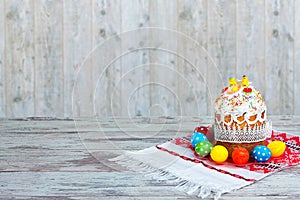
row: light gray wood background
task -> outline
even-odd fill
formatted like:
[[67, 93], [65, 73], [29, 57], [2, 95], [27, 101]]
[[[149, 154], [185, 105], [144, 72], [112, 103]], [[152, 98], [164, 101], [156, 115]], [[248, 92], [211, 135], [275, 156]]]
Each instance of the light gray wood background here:
[[116, 116], [162, 116], [182, 115], [195, 116], [212, 114], [212, 101], [226, 84], [229, 75], [241, 76], [246, 73], [255, 86], [260, 89], [267, 102], [269, 114], [300, 115], [300, 103], [297, 96], [300, 91], [300, 0], [281, 1], [269, 0], [244, 1], [224, 0], [171, 0], [167, 1], [155, 0], [63, 0], [0, 0], [0, 117], [49, 116], [53, 117]]

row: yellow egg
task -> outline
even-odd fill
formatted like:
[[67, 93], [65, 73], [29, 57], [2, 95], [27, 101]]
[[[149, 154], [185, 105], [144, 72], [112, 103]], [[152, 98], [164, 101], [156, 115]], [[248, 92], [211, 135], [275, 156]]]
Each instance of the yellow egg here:
[[213, 147], [210, 153], [210, 155], [213, 161], [218, 162], [216, 163], [221, 163], [227, 160], [228, 156], [228, 151], [224, 146], [220, 145], [217, 145]]
[[272, 154], [272, 157], [277, 157], [281, 156], [284, 152], [286, 148], [286, 144], [284, 142], [280, 141], [273, 141], [271, 142], [266, 146], [270, 149], [270, 150]]

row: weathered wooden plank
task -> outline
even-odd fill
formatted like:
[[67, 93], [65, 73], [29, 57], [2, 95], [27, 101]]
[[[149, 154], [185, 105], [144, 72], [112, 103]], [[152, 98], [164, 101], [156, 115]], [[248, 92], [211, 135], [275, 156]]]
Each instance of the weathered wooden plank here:
[[64, 23], [64, 61], [64, 71], [65, 75], [64, 82], [64, 116], [70, 117], [83, 116], [93, 116], [92, 96], [93, 88], [91, 61], [89, 54], [92, 50], [92, 8], [90, 3], [79, 1], [68, 0], [63, 2]]
[[182, 115], [179, 110], [180, 100], [177, 88], [178, 86], [178, 71], [176, 68], [177, 63], [176, 59], [178, 55], [176, 54], [177, 42], [176, 34], [172, 30], [176, 30], [177, 26], [177, 1], [156, 1], [149, 1], [149, 23], [150, 47], [152, 47], [149, 51], [150, 79], [149, 88], [150, 86], [150, 106], [148, 116], [171, 116]]
[[285, 2], [281, 1], [266, 1], [265, 14], [266, 12], [265, 36], [266, 40], [265, 47], [266, 71], [265, 75], [266, 83], [266, 101], [270, 107], [274, 109], [269, 109], [271, 114], [293, 114], [294, 96], [294, 88], [292, 83], [294, 82], [293, 59], [294, 54], [293, 50], [294, 44], [294, 14], [293, 16], [294, 8], [294, 1]]
[[220, 91], [223, 87], [227, 85], [228, 79], [230, 75], [236, 76], [236, 22], [236, 1], [223, 1], [208, 1], [207, 8], [208, 12], [207, 17], [207, 23], [208, 27], [207, 31], [208, 37], [207, 39], [208, 43], [208, 53], [212, 60], [208, 60], [207, 68], [207, 83], [208, 87], [207, 96], [207, 106], [208, 110], [207, 114], [213, 115], [213, 102], [220, 93]]
[[206, 80], [207, 74], [207, 61], [208, 57], [207, 52], [207, 47], [208, 43], [207, 38], [207, 5], [208, 1], [180, 1], [178, 5], [178, 30], [184, 35], [184, 39], [178, 41], [178, 53], [180, 53], [183, 58], [178, 59], [178, 64], [177, 69], [181, 76], [180, 75], [177, 81], [181, 84], [178, 85], [180, 104], [180, 110], [182, 111], [179, 115], [195, 116], [202, 115], [207, 115], [208, 101], [206, 95], [207, 90], [210, 86]]
[[[121, 68], [122, 66], [120, 83], [121, 87], [121, 109], [118, 113], [114, 113], [114, 116], [120, 115], [132, 118], [138, 116], [149, 116], [150, 100], [150, 89], [149, 85], [150, 79], [149, 52], [146, 48], [149, 41], [149, 34], [145, 29], [137, 30], [140, 28], [147, 27], [149, 23], [149, 1], [141, 0], [125, 0], [120, 2], [122, 11], [121, 16], [122, 19], [121, 24], [121, 31], [123, 32], [121, 46], [122, 55], [121, 60]], [[130, 32], [125, 33], [126, 31]]]
[[[4, 12], [1, 12], [0, 17], [0, 117], [5, 117], [6, 115], [6, 111], [5, 107], [6, 103], [5, 101], [6, 97], [5, 88], [5, 62], [4, 64], [5, 59], [4, 58], [5, 42], [4, 33], [5, 35], [4, 22], [5, 22], [4, 17]], [[4, 11], [4, 0], [1, 0], [0, 3], [0, 10], [3, 11]]]
[[63, 67], [63, 16], [63, 1], [49, 1], [43, 0], [41, 1], [34, 1], [34, 24], [35, 28], [34, 32], [35, 40], [35, 83], [35, 116], [63, 116], [64, 108], [63, 100], [64, 96], [63, 80], [64, 76]]
[[121, 74], [121, 38], [121, 11], [121, 0], [115, 0], [113, 1], [93, 1], [93, 46], [97, 49], [93, 52], [92, 61], [94, 85], [95, 88], [93, 96], [94, 110], [96, 116], [111, 116], [120, 115], [121, 105], [121, 88], [120, 84]]
[[32, 116], [34, 115], [34, 105], [35, 101], [34, 97], [35, 81], [35, 75], [34, 71], [35, 67], [34, 32], [34, 16], [33, 1], [26, 0], [21, 2], [14, 0], [5, 0], [4, 5], [5, 22], [4, 25], [5, 54], [4, 58], [5, 68], [5, 88], [7, 116], [17, 117]]
[[[38, 199], [49, 200], [57, 199], [64, 200], [71, 200], [69, 199], [76, 200], [76, 199], [83, 200], [93, 200], [97, 199], [106, 200], [108, 199], [113, 200], [120, 200], [118, 199], [126, 200], [149, 199], [149, 197], [143, 196], [137, 196], [139, 197], [133, 196], [115, 196], [107, 195], [109, 196], [91, 195], [87, 196], [79, 195], [70, 195], [66, 196], [62, 195], [57, 195], [39, 196], [37, 195], [33, 196], [29, 195], [29, 196], [22, 195], [18, 195], [18, 198], [21, 199], [27, 199], [34, 200]], [[166, 197], [167, 196], [161, 197], [156, 196], [152, 198], [154, 198], [157, 200], [173, 200], [176, 198], [172, 196]], [[8, 196], [2, 195], [4, 196], [0, 197], [0, 200], [7, 200], [14, 199], [15, 195], [12, 199], [12, 195]], [[177, 199], [183, 200], [183, 199], [187, 200], [187, 199], [191, 200], [192, 199], [184, 196], [180, 197]], [[196, 198], [194, 199], [198, 199], [200, 198]]]
[[[113, 133], [109, 135], [105, 134], [92, 133], [80, 134], [69, 134], [65, 133], [49, 134], [29, 134], [31, 133], [21, 134], [9, 133], [1, 134], [1, 142], [2, 140], [1, 149], [21, 149], [46, 150], [67, 150], [65, 151], [74, 150], [85, 150], [87, 149], [91, 151], [112, 150], [135, 150], [142, 149], [156, 145], [165, 142], [174, 137], [174, 133], [161, 133], [154, 138], [153, 137], [154, 133], [149, 132], [148, 135], [141, 135], [137, 136], [133, 134], [128, 136], [119, 132], [117, 133]], [[177, 133], [177, 137], [186, 135], [186, 133]]]
[[[73, 197], [90, 197], [99, 198], [111, 196], [111, 198], [132, 197], [138, 198], [144, 196], [151, 198], [160, 197], [172, 197], [176, 199], [187, 198], [193, 198], [175, 189], [175, 185], [153, 180], [149, 177], [139, 174], [131, 172], [58, 172], [19, 172], [17, 178], [10, 178], [17, 173], [1, 173], [0, 177], [2, 181], [1, 193], [1, 197], [17, 196], [42, 196], [49, 197], [54, 196]], [[221, 199], [251, 199], [255, 197], [259, 199], [273, 199], [295, 197], [299, 196], [299, 183], [298, 179], [299, 171], [294, 172], [299, 167], [295, 167], [291, 170], [287, 170], [275, 174], [260, 181], [259, 182], [223, 196]]]
[[[179, 132], [171, 131], [166, 131], [158, 132], [154, 131], [150, 132], [150, 131], [143, 134], [139, 134], [139, 132], [127, 132], [126, 134], [120, 131], [118, 132], [108, 132], [102, 133], [94, 132], [86, 133], [70, 134], [62, 132], [63, 133], [41, 134], [35, 134], [27, 133], [23, 134], [17, 133], [2, 133], [1, 136], [2, 143], [0, 148], [28, 149], [43, 149], [66, 150], [83, 150], [87, 149], [91, 151], [114, 150], [118, 151], [121, 150], [135, 150], [142, 149], [166, 142], [172, 138], [177, 137], [181, 137], [185, 136], [190, 132], [183, 131]], [[297, 135], [300, 135], [300, 127], [299, 124], [296, 128], [284, 131], [285, 132]]]
[[[249, 78], [249, 79], [253, 84], [261, 92], [264, 97], [265, 95], [265, 64], [264, 60], [265, 52], [265, 23], [264, 19], [265, 11], [265, 6], [264, 1], [250, 1], [237, 1], [236, 4], [237, 8], [236, 25], [236, 39], [237, 53], [236, 57], [237, 67], [237, 73], [239, 80], [245, 73]], [[272, 105], [269, 105], [270, 110], [272, 110]]]
[[299, 77], [300, 71], [300, 46], [300, 15], [298, 14], [300, 11], [300, 1], [295, 1], [294, 4], [294, 29], [295, 33], [294, 40], [294, 60], [293, 58], [294, 66], [294, 107], [294, 114], [296, 115], [300, 115], [300, 101], [298, 97], [298, 94], [300, 94], [300, 75]]
[[[226, 194], [219, 199], [224, 200], [233, 200], [231, 199], [238, 200], [277, 200], [286, 198], [288, 197], [284, 196], [270, 196], [272, 197], [267, 196], [263, 197], [264, 196], [249, 196], [243, 197], [242, 195], [244, 194], [238, 194], [242, 196], [236, 196], [232, 197], [230, 194]], [[182, 200], [199, 200], [199, 197], [183, 196], [177, 196], [175, 197], [156, 197], [154, 198], [158, 200], [163, 199], [169, 200], [170, 199], [175, 200], [173, 199]], [[83, 199], [85, 200], [90, 199], [92, 200], [96, 197], [73, 197], [73, 199]], [[138, 198], [136, 197], [126, 197], [122, 196], [122, 200], [135, 200]], [[100, 198], [104, 200], [109, 199], [118, 199], [121, 197], [102, 197]], [[296, 199], [299, 197], [296, 195], [291, 195], [287, 198], [294, 199]], [[139, 196], [138, 199], [149, 199], [149, 197], [141, 196]]]
[[120, 170], [124, 171], [123, 167], [115, 163], [108, 160], [117, 156], [121, 154], [124, 151], [122, 149], [104, 150], [75, 149], [49, 149], [44, 147], [32, 146], [28, 146], [25, 144], [21, 146], [10, 147], [6, 149], [1, 149], [4, 147], [1, 147], [0, 154], [1, 159], [0, 168], [0, 172], [10, 172], [12, 171], [16, 172], [31, 171], [41, 171], [45, 172], [50, 171], [68, 171], [72, 172], [85, 171], [96, 171], [100, 172], [107, 171]]
[[[46, 200], [59, 199], [65, 199], [69, 200], [70, 198], [76, 200], [74, 199], [93, 200], [99, 198], [103, 199], [104, 200], [110, 199], [115, 200], [119, 200], [120, 198], [123, 200], [127, 200], [148, 199], [152, 198], [151, 199], [155, 198], [157, 200], [199, 200], [199, 197], [184, 196], [183, 194], [179, 195], [175, 196], [177, 197], [171, 196], [162, 196], [164, 197], [156, 196], [126, 196], [101, 196], [93, 195], [95, 196], [90, 195], [90, 197], [77, 195], [78, 196], [73, 196], [73, 195], [69, 197], [56, 195], [42, 196], [27, 196], [21, 195], [17, 198], [34, 200], [37, 199], [41, 199], [41, 198]], [[269, 196], [265, 197], [261, 196], [254, 196], [256, 197], [250, 196], [244, 196], [246, 197], [240, 196], [235, 196], [233, 197], [229, 195], [225, 194], [227, 196], [223, 196], [219, 199], [224, 200], [275, 200], [280, 200], [288, 198], [291, 199], [298, 199], [298, 195], [282, 196], [284, 195], [276, 196]], [[9, 199], [9, 196], [7, 196], [3, 198], [0, 197], [1, 200], [5, 200]], [[238, 195], [242, 195], [244, 194], [240, 194]], [[205, 198], [208, 199], [210, 198]]]
[[[219, 199], [224, 200], [233, 200], [231, 199], [238, 200], [277, 200], [284, 199], [287, 197], [280, 196], [276, 196], [266, 197], [258, 196], [252, 197], [254, 196], [248, 197], [250, 196], [244, 197], [243, 196], [237, 197], [238, 196], [233, 197], [226, 194], [225, 195], [227, 196], [223, 196]], [[177, 200], [199, 200], [199, 197], [183, 196], [169, 197], [165, 197], [167, 196], [161, 197], [155, 196], [155, 197], [151, 197], [158, 200], [170, 200], [168, 199]], [[147, 199], [152, 198], [150, 197], [141, 196], [137, 197], [131, 196], [132, 197], [125, 196], [127, 197], [121, 196], [122, 200], [126, 200]], [[97, 197], [85, 197], [79, 196], [81, 197], [72, 197], [72, 199], [82, 199], [86, 200], [91, 199], [89, 200], [93, 200]], [[110, 199], [117, 200], [121, 198], [117, 196], [118, 197], [105, 196], [107, 197], [101, 197], [101, 199], [105, 200]], [[53, 197], [49, 197], [49, 199], [57, 198], [62, 199], [64, 198], [61, 196], [51, 196]], [[299, 197], [296, 195], [292, 196], [289, 196], [290, 199], [296, 199]], [[47, 196], [42, 198], [48, 200]], [[205, 198], [208, 199], [210, 198]]]
[[194, 122], [188, 123], [181, 120], [172, 121], [164, 120], [160, 120], [161, 123], [154, 123], [149, 120], [144, 120], [134, 121], [126, 122], [122, 121], [119, 123], [111, 122], [113, 123], [105, 122], [90, 121], [82, 122], [76, 122], [76, 127], [73, 122], [66, 123], [53, 121], [48, 123], [40, 121], [38, 122], [29, 122], [23, 121], [18, 122], [14, 121], [6, 122], [8, 121], [2, 121], [1, 130], [4, 132], [29, 133], [34, 133], [39, 134], [39, 131], [43, 131], [43, 134], [47, 134], [61, 132], [72, 133], [83, 132], [97, 132], [106, 131], [110, 132], [127, 131], [133, 131], [137, 132], [141, 130], [153, 132], [154, 131], [166, 131], [170, 130], [177, 131], [188, 130], [192, 129], [200, 123], [202, 125], [211, 123], [211, 120], [194, 120]]
[[[77, 119], [73, 121], [71, 120], [62, 120], [54, 119], [50, 120], [46, 118], [37, 118], [36, 120], [32, 120], [32, 118], [25, 118], [22, 120], [12, 120], [2, 119], [0, 125], [0, 131], [5, 132], [42, 134], [61, 133], [59, 132], [71, 133], [100, 132], [102, 131], [109, 132], [129, 131], [138, 133], [143, 125], [145, 132], [165, 131], [169, 131], [172, 133], [178, 131], [187, 131], [193, 130], [195, 126], [212, 124], [213, 120], [212, 117], [208, 116], [196, 117], [188, 117], [180, 116], [182, 117], [166, 118], [137, 118], [133, 119], [123, 118], [118, 118], [117, 121], [113, 118], [87, 118]], [[298, 131], [299, 121], [300, 121], [299, 116], [267, 116], [273, 121], [273, 128], [284, 131], [291, 131], [289, 130]], [[139, 134], [143, 135], [143, 131]]]
[[[13, 173], [1, 173], [1, 180], [5, 183], [6, 187], [1, 187], [1, 196], [7, 196], [11, 194], [17, 195], [46, 196], [56, 195], [69, 196], [82, 196], [99, 198], [107, 196], [137, 196], [135, 197], [152, 195], [153, 197], [158, 196], [172, 196], [176, 195], [181, 196], [185, 196], [174, 188], [159, 182], [144, 178], [143, 176], [131, 172], [126, 174], [115, 172], [110, 173], [92, 172], [85, 172], [75, 173], [61, 172], [59, 173], [51, 172], [34, 173], [26, 172], [28, 173], [20, 172], [19, 174], [19, 178], [12, 181], [7, 178]], [[22, 182], [31, 187], [26, 189], [22, 186]], [[30, 174], [31, 176], [30, 180], [26, 180]]]

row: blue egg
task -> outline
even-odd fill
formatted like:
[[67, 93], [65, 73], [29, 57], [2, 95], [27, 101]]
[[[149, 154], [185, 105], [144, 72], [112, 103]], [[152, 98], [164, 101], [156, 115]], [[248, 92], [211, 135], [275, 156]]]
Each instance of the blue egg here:
[[261, 145], [256, 146], [252, 151], [252, 154], [251, 154], [254, 159], [258, 162], [264, 162], [268, 161], [271, 157], [271, 155], [272, 155], [270, 150], [267, 146]]
[[204, 141], [208, 141], [207, 136], [206, 138], [205, 134], [198, 132], [194, 132], [192, 136], [191, 137], [190, 141], [193, 147], [195, 147], [199, 142]]

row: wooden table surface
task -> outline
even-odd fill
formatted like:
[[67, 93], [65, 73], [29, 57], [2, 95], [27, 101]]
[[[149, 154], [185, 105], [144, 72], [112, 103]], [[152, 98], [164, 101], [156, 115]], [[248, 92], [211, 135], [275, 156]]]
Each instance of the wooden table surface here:
[[[160, 181], [154, 180], [126, 169], [107, 160], [121, 154], [125, 150], [139, 150], [157, 144], [162, 143], [171, 138], [185, 135], [192, 132], [196, 126], [210, 124], [213, 120], [209, 117], [179, 117], [171, 118], [159, 117], [155, 118], [139, 118], [135, 119], [117, 118], [97, 119], [99, 118], [79, 119], [28, 118], [24, 119], [0, 119], [0, 135], [1, 139], [0, 148], [0, 171], [0, 199], [113, 199], [198, 199], [176, 190], [174, 186]], [[221, 199], [236, 199], [240, 200], [263, 199], [300, 199], [300, 167], [298, 166], [281, 171], [254, 184], [228, 194], [224, 194]], [[300, 116], [270, 116], [274, 129], [300, 135]]]

